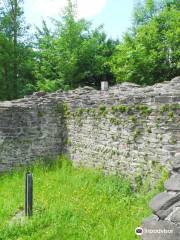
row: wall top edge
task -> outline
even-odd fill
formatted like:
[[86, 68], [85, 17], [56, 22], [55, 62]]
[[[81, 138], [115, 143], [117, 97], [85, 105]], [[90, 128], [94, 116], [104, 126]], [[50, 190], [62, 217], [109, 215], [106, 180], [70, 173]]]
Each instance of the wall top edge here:
[[139, 100], [139, 102], [147, 102], [156, 99], [152, 102], [166, 103], [171, 102], [180, 103], [180, 76], [174, 78], [170, 81], [167, 81], [150, 86], [143, 87], [133, 83], [123, 82], [125, 83], [115, 85], [109, 88], [108, 91], [101, 91], [87, 86], [64, 92], [61, 90], [51, 93], [37, 92], [32, 95], [26, 96], [21, 99], [10, 101], [0, 101], [0, 109], [4, 109], [8, 108], [17, 107], [27, 108], [37, 104], [39, 105], [52, 104], [57, 101], [67, 102], [71, 103], [75, 101], [78, 102], [83, 102], [85, 103], [97, 101], [99, 103], [104, 101], [106, 104], [110, 99], [121, 100], [128, 100], [132, 99]]

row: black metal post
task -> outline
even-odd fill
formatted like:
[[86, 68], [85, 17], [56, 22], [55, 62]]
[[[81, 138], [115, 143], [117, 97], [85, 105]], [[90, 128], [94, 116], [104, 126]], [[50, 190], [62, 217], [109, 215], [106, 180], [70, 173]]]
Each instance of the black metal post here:
[[33, 204], [33, 178], [32, 174], [28, 172], [27, 174], [26, 172], [25, 179], [25, 216], [29, 216], [28, 217], [32, 216]]

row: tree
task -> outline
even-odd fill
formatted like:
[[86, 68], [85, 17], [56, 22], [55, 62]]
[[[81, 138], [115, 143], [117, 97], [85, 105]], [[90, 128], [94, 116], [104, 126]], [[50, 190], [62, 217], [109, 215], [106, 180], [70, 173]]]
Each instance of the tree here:
[[83, 19], [77, 20], [76, 17], [76, 8], [71, 1], [68, 1], [68, 5], [64, 12], [63, 16], [61, 17], [60, 21], [56, 21], [56, 30], [54, 33], [50, 32], [45, 22], [44, 21], [42, 30], [38, 30], [37, 39], [38, 37], [38, 59], [35, 74], [38, 80], [38, 88], [47, 91], [53, 91], [59, 88], [66, 89], [87, 85], [98, 86], [101, 80], [107, 77], [112, 81], [113, 77], [106, 63], [108, 58], [112, 53], [115, 48], [116, 42], [112, 40], [107, 40], [106, 35], [103, 31], [102, 26], [94, 30], [91, 29], [91, 23]]
[[135, 30], [138, 26], [146, 24], [149, 21], [156, 16], [158, 16], [162, 10], [163, 11], [166, 7], [176, 7], [176, 9], [178, 9], [180, 8], [180, 4], [179, 0], [144, 0], [143, 2], [139, 0], [139, 1], [136, 2], [133, 14], [133, 29]]
[[12, 68], [12, 53], [11, 51], [13, 47], [12, 41], [6, 39], [3, 34], [0, 33], [0, 87], [0, 100], [7, 99], [5, 98], [10, 99], [11, 97], [12, 90], [12, 86], [9, 80], [10, 79], [12, 79], [12, 72], [8, 70], [11, 68]]
[[[4, 64], [1, 67], [1, 74], [0, 78], [4, 81], [3, 85], [6, 86], [6, 91], [7, 99], [11, 99], [16, 98], [22, 95], [24, 86], [28, 80], [31, 81], [33, 77], [32, 74], [32, 69], [29, 68], [33, 66], [32, 62], [34, 57], [31, 47], [27, 42], [26, 33], [28, 28], [25, 23], [23, 16], [23, 10], [22, 8], [23, 0], [2, 0], [0, 7], [0, 28], [1, 40], [5, 48], [6, 45], [6, 52], [1, 49], [0, 54], [0, 58], [3, 59]], [[30, 79], [26, 80], [26, 75]], [[6, 73], [8, 68], [8, 74]]]
[[20, 35], [20, 26], [22, 11], [21, 13], [20, 5], [22, 1], [12, 0], [4, 0], [3, 3], [4, 4], [4, 8], [2, 20], [1, 29], [4, 33], [7, 38], [12, 40], [13, 43], [12, 48], [13, 69], [13, 83], [12, 81], [13, 87], [13, 95], [16, 99], [18, 89], [17, 82], [18, 74], [17, 70], [18, 58], [18, 38]]
[[148, 22], [139, 25], [136, 29], [135, 34], [127, 33], [126, 34], [122, 43], [118, 46], [114, 55], [110, 63], [111, 68], [116, 77], [118, 82], [127, 81], [133, 82], [144, 85], [150, 84], [150, 85], [161, 81], [168, 80], [173, 77], [180, 74], [180, 48], [179, 50], [180, 42], [180, 18], [179, 11], [174, 4], [171, 6], [165, 6], [158, 15], [153, 15], [153, 17], [148, 20]]

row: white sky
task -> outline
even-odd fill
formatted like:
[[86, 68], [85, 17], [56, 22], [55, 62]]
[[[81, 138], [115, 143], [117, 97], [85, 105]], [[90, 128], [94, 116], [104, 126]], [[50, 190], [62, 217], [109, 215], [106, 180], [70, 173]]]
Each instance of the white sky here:
[[[39, 25], [41, 22], [42, 18], [46, 19], [48, 16], [51, 17], [57, 17], [64, 7], [68, 1], [64, 0], [26, 0], [25, 3], [25, 12], [28, 23], [29, 22], [33, 25]], [[80, 18], [85, 17], [83, 18], [95, 16], [102, 11], [102, 10], [105, 6], [107, 2], [107, 0], [77, 0], [78, 8], [78, 17]]]
[[[78, 18], [85, 18], [93, 23], [93, 27], [97, 27], [101, 24], [104, 24], [104, 28], [106, 32], [109, 37], [117, 38], [121, 38], [123, 34], [131, 25], [131, 16], [135, 0], [77, 0], [78, 10]], [[33, 26], [37, 26], [41, 28], [42, 24], [42, 19], [46, 20], [48, 26], [53, 28], [52, 22], [51, 22], [49, 17], [57, 19], [67, 3], [67, 0], [25, 0], [24, 3], [25, 11], [25, 15], [27, 22]]]

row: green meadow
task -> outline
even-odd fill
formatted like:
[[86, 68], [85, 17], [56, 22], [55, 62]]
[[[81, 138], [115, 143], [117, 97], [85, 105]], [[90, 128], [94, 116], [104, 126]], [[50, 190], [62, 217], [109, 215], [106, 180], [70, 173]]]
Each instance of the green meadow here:
[[17, 220], [12, 220], [18, 212], [23, 211], [24, 199], [24, 176], [27, 169], [20, 170], [0, 175], [0, 240], [132, 240], [139, 239], [135, 234], [135, 228], [140, 225], [143, 218], [151, 214], [148, 203], [152, 197], [163, 189], [163, 183], [167, 174], [164, 172], [158, 184], [150, 191], [148, 187], [148, 180], [135, 191], [133, 191], [129, 181], [119, 176], [106, 176], [99, 170], [86, 169], [73, 167], [70, 162], [64, 157], [62, 157], [52, 164], [37, 164], [29, 169], [33, 172], [34, 188], [34, 202], [33, 217], [29, 219], [24, 217], [21, 222]]

